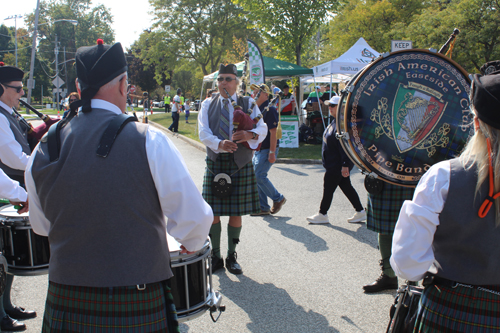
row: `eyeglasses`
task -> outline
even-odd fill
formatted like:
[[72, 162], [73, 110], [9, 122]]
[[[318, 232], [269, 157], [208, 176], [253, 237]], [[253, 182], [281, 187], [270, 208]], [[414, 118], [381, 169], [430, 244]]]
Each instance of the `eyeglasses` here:
[[234, 80], [238, 80], [236, 78], [226, 77], [218, 77], [217, 80], [219, 82], [221, 82], [225, 80], [226, 82], [230, 82]]
[[16, 93], [20, 93], [23, 89], [23, 86], [11, 86], [6, 84], [2, 84], [6, 87], [11, 88], [16, 90]]

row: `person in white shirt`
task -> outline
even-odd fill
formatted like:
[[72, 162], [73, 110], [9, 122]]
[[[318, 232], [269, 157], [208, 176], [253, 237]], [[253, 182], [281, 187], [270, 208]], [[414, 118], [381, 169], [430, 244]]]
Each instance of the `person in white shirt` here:
[[[20, 122], [19, 117], [15, 113], [13, 108], [18, 106], [20, 98], [24, 95], [22, 80], [25, 73], [20, 69], [13, 66], [6, 66], [2, 61], [0, 64], [0, 168], [8, 177], [24, 185], [24, 173], [31, 151], [27, 141], [28, 131], [28, 127], [25, 122]], [[12, 274], [7, 274], [5, 292], [0, 298], [0, 326], [2, 331], [17, 331], [26, 329], [26, 325], [15, 319], [27, 319], [36, 317], [36, 312], [27, 310], [21, 307], [12, 305], [11, 298], [11, 288], [14, 277]], [[18, 187], [15, 191], [19, 193], [20, 191]], [[12, 182], [10, 185], [12, 190]]]
[[[239, 82], [235, 65], [231, 64], [225, 66], [221, 64], [219, 68], [218, 79], [218, 87], [220, 94], [214, 94], [209, 103], [203, 103], [198, 117], [199, 121], [199, 136], [201, 141], [207, 148], [206, 168], [203, 185], [203, 197], [213, 209], [215, 217], [210, 232], [213, 249], [212, 259], [213, 271], [223, 268], [224, 264], [220, 251], [220, 241], [221, 229], [220, 216], [229, 216], [228, 233], [228, 248], [226, 262], [227, 269], [234, 274], [242, 274], [242, 268], [236, 260], [236, 247], [238, 243], [242, 225], [242, 216], [260, 212], [257, 184], [252, 163], [253, 152], [267, 135], [267, 126], [261, 118], [252, 130], [235, 130], [233, 123], [234, 110], [233, 101], [244, 110], [253, 110], [250, 116], [253, 120], [261, 113], [250, 97], [238, 97], [236, 93]], [[244, 143], [248, 144], [247, 148]]]
[[172, 118], [173, 122], [172, 123], [169, 127], [168, 129], [173, 132], [178, 132], [178, 126], [180, 114], [182, 110], [181, 96], [182, 90], [178, 88], [176, 96], [175, 95], [172, 101], [173, 102], [172, 111]]
[[390, 263], [398, 276], [413, 281], [423, 280], [424, 290], [421, 300], [421, 307], [415, 327], [417, 332], [500, 332], [500, 326], [500, 232], [500, 131], [500, 61], [486, 63], [481, 69], [482, 75], [474, 74], [470, 96], [470, 108], [474, 115], [475, 134], [467, 144], [460, 157], [433, 165], [423, 176], [417, 185], [413, 200], [404, 202], [394, 233]]
[[[140, 329], [144, 332], [175, 332], [179, 326], [168, 281], [172, 276], [166, 231], [181, 244], [182, 253], [197, 251], [205, 246], [213, 217], [212, 211], [197, 189], [179, 152], [163, 133], [147, 125], [133, 121], [134, 117], [124, 115], [127, 95], [127, 65], [121, 44], [107, 45], [98, 39], [98, 45], [79, 48], [75, 56], [81, 107], [78, 114], [57, 131], [49, 133], [36, 148], [29, 160], [26, 172], [26, 182], [30, 200], [30, 221], [35, 232], [49, 237], [51, 255], [49, 266], [49, 285], [42, 332], [65, 332], [68, 326], [75, 331], [97, 331], [120, 332]], [[51, 150], [54, 142], [60, 142], [60, 149]], [[68, 296], [72, 299], [71, 304], [66, 301]], [[89, 305], [88, 299], [96, 302]]]

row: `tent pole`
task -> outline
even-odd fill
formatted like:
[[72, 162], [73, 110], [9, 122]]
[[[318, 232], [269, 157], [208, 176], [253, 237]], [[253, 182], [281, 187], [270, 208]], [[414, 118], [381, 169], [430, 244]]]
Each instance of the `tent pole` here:
[[316, 98], [317, 96], [319, 110], [325, 132], [326, 128], [324, 118], [322, 112], [321, 104], [320, 103], [319, 94], [316, 90], [316, 84], [315, 75], [313, 75], [314, 86], [314, 90], [316, 93]]

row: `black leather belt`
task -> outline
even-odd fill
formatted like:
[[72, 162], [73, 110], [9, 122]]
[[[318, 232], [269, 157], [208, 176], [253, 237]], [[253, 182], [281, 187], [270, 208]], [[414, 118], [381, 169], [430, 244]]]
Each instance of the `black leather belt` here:
[[497, 293], [500, 293], [500, 285], [475, 285], [464, 283], [459, 282], [451, 280], [431, 274], [427, 274], [424, 278], [422, 283], [424, 286], [433, 285], [443, 286], [447, 287], [456, 288], [457, 286], [461, 286], [470, 288]]

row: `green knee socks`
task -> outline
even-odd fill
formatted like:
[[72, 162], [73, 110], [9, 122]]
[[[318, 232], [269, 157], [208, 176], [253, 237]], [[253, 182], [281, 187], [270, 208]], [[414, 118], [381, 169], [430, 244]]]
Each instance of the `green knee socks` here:
[[379, 248], [383, 263], [383, 265], [382, 269], [384, 274], [390, 277], [396, 277], [395, 273], [390, 265], [390, 264], [389, 260], [392, 252], [392, 235], [384, 235], [379, 233], [378, 238]]
[[209, 232], [209, 235], [211, 239], [212, 245], [212, 249], [213, 255], [219, 257], [217, 258], [221, 258], [220, 249], [221, 229], [221, 223], [219, 222], [220, 223], [212, 224], [212, 225]]
[[229, 225], [228, 226], [228, 256], [233, 254], [235, 252], [236, 246], [239, 242], [239, 239], [242, 227], [233, 227]]

